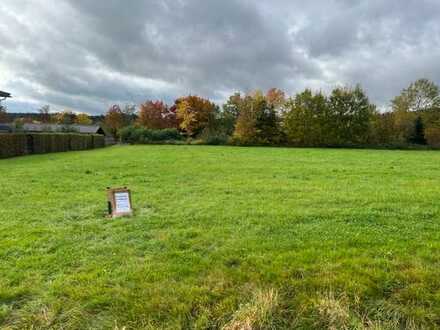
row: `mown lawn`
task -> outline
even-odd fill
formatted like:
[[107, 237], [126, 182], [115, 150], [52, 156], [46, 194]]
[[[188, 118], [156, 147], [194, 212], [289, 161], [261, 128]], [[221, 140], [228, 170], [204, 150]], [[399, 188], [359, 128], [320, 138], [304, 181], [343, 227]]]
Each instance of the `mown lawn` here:
[[[32, 328], [67, 329], [192, 329], [391, 328], [440, 328], [440, 152], [215, 147], [199, 146], [128, 146], [89, 151], [31, 156], [0, 161], [0, 327], [15, 329]], [[135, 217], [128, 219], [109, 220], [105, 218], [107, 186], [127, 186], [132, 189]]]

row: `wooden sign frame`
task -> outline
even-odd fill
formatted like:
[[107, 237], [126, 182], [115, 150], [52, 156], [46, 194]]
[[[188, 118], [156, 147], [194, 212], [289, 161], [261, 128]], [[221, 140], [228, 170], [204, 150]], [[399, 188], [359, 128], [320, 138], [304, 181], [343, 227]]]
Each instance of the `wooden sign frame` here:
[[125, 187], [123, 188], [107, 188], [108, 208], [108, 216], [114, 218], [132, 216], [133, 214], [131, 191]]

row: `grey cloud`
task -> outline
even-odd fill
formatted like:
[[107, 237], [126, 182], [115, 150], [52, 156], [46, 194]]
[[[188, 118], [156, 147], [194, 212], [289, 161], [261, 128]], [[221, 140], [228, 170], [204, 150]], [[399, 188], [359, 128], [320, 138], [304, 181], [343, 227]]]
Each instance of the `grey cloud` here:
[[409, 82], [423, 76], [439, 82], [440, 73], [435, 59], [440, 55], [440, 24], [437, 19], [440, 12], [440, 3], [432, 0], [384, 1], [379, 0], [365, 1], [338, 0], [309, 2], [281, 0], [258, 2], [247, 0], [150, 0], [109, 0], [105, 1], [65, 0], [50, 3], [43, 0], [4, 0], [0, 6], [2, 17], [0, 24], [0, 76], [3, 89], [10, 90], [17, 98], [12, 108], [50, 103], [56, 106], [94, 113], [104, 112], [109, 105], [116, 102], [141, 102], [149, 98], [161, 98], [168, 102], [183, 94], [192, 93], [222, 101], [227, 93], [261, 88], [280, 87], [292, 94], [307, 86], [327, 90], [335, 85], [361, 83], [376, 103], [385, 104]]

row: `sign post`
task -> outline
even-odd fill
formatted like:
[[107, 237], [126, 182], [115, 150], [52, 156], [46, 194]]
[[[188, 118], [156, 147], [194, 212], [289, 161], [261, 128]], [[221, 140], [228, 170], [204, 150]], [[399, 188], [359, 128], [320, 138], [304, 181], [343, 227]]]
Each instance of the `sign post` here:
[[114, 189], [110, 188], [107, 188], [108, 206], [108, 211], [109, 215], [113, 218], [128, 216], [132, 216], [133, 212], [131, 198], [131, 194], [130, 190], [125, 187], [123, 188], [118, 188]]

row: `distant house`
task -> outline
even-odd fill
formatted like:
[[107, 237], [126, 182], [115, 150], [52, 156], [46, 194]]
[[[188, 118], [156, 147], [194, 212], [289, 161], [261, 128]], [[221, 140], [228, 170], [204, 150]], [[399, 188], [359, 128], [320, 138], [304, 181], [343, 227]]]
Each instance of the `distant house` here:
[[0, 124], [0, 133], [12, 133], [13, 131], [13, 127], [12, 129], [11, 125], [7, 124]]
[[116, 142], [113, 136], [105, 130], [99, 125], [78, 125], [76, 124], [70, 125], [52, 124], [34, 123], [26, 123], [18, 127], [13, 124], [0, 124], [0, 133], [26, 132], [33, 133], [57, 132], [62, 133], [67, 133], [90, 134], [94, 134], [103, 135], [105, 138], [106, 145], [116, 144]]
[[74, 132], [82, 134], [95, 134], [106, 135], [105, 131], [103, 130], [101, 126], [97, 125], [78, 125], [76, 124], [70, 125], [52, 124], [34, 123], [25, 123], [22, 128], [24, 131], [31, 132]]
[[36, 133], [51, 132], [72, 132], [82, 134], [97, 134], [105, 136], [105, 140], [107, 145], [113, 144], [116, 142], [111, 134], [110, 134], [99, 125], [80, 125], [76, 124], [68, 125], [55, 124], [33, 123], [25, 123], [22, 128], [23, 131]]

